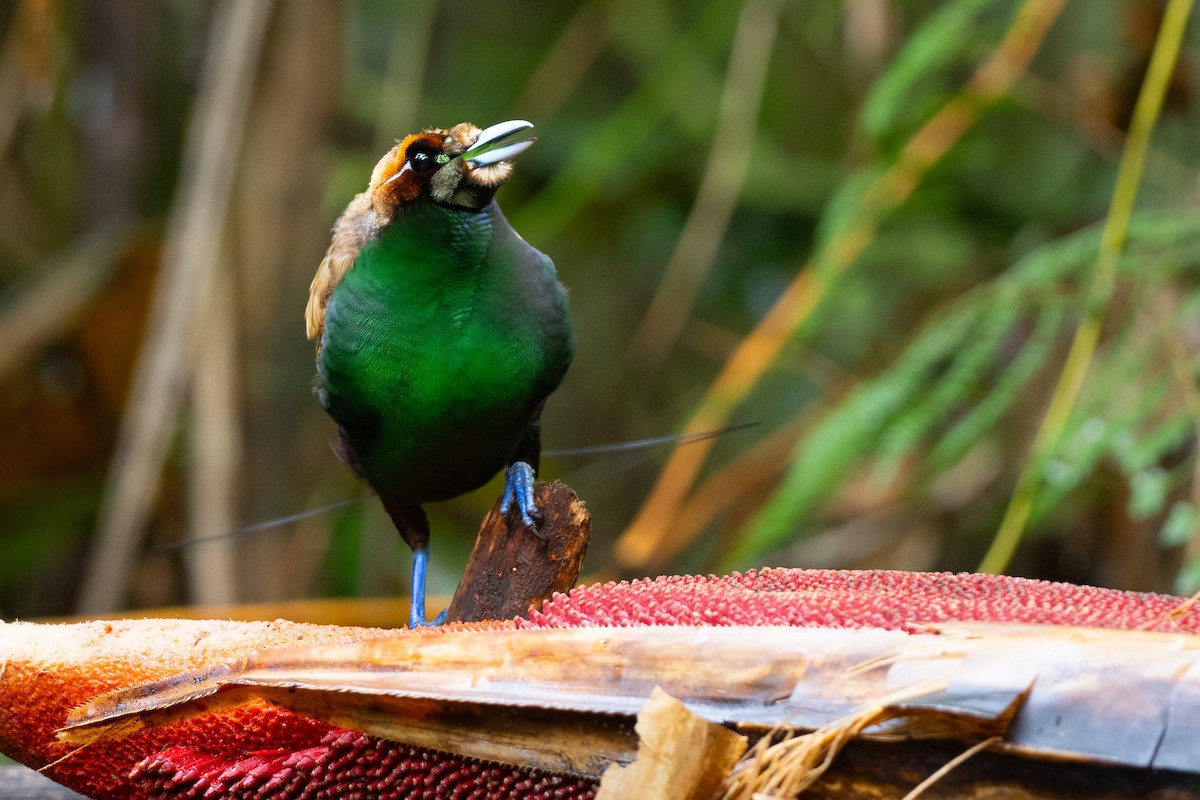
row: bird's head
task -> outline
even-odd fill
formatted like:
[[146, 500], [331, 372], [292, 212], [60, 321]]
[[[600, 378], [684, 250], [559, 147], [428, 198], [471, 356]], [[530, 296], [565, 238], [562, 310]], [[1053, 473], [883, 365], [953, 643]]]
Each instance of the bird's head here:
[[355, 197], [337, 221], [330, 245], [313, 279], [305, 315], [308, 337], [319, 341], [324, 325], [325, 310], [334, 289], [353, 265], [363, 247], [393, 220], [398, 209], [423, 199], [449, 207], [478, 210], [485, 207], [513, 171], [509, 161], [530, 147], [536, 139], [523, 134], [534, 127], [529, 121], [513, 120], [482, 129], [465, 122], [448, 129], [430, 129], [405, 137], [376, 164], [368, 189]]
[[368, 193], [377, 216], [383, 222], [389, 221], [396, 209], [423, 196], [443, 205], [479, 210], [490, 202], [496, 190], [507, 180], [513, 168], [509, 161], [532, 145], [535, 138], [520, 136], [534, 126], [524, 120], [512, 120], [481, 129], [470, 123], [462, 123], [449, 129], [430, 129], [410, 135], [401, 141], [380, 160], [374, 169]]

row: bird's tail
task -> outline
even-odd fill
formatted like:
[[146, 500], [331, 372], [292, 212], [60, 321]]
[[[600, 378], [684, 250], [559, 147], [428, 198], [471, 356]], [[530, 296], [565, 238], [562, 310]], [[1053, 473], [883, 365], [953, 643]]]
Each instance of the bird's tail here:
[[[685, 445], [713, 438], [752, 427], [760, 423], [747, 422], [708, 431], [690, 434], [676, 434], [611, 443], [542, 451], [543, 457], [564, 458], [626, 453], [647, 450], [668, 444]], [[374, 493], [366, 493], [310, 509], [247, 525], [219, 534], [197, 538], [191, 538], [159, 545], [153, 548], [157, 551], [174, 550], [263, 532], [344, 508], [373, 497]]]

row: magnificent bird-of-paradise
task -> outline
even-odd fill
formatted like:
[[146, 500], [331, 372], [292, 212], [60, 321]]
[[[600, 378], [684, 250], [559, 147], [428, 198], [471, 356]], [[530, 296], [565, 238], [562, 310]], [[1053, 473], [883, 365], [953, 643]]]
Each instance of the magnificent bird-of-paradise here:
[[502, 213], [493, 196], [513, 171], [510, 161], [533, 144], [530, 123], [518, 119], [482, 129], [466, 122], [447, 129], [433, 128], [407, 136], [377, 163], [367, 189], [353, 199], [334, 226], [332, 241], [312, 283], [305, 317], [308, 337], [317, 341], [318, 400], [338, 425], [340, 456], [378, 495], [402, 537], [413, 550], [410, 626], [426, 624], [424, 590], [430, 535], [423, 503], [452, 498], [482, 485], [502, 468], [507, 470], [502, 512], [516, 511], [527, 528], [534, 529], [537, 510], [532, 491], [540, 454], [540, 415], [547, 396], [557, 388], [571, 361], [573, 346], [565, 292], [551, 260], [520, 237]]

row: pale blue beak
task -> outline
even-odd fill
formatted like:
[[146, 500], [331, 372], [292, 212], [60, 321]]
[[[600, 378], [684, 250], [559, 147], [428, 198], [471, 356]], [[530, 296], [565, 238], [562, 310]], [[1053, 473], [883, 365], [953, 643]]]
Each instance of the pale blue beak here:
[[534, 136], [517, 141], [512, 141], [517, 135], [534, 127], [532, 123], [522, 120], [511, 120], [493, 125], [481, 131], [475, 143], [460, 156], [473, 168], [477, 168], [512, 159], [526, 150], [537, 140]]

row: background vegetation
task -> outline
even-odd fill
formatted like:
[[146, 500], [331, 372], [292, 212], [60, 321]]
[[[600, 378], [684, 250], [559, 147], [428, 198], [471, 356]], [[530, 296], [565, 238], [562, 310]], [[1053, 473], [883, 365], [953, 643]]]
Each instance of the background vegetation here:
[[[1142, 115], [1154, 128], [1123, 247], [1101, 246], [1103, 228], [1120, 222], [1116, 174], [1155, 43], [1174, 30], [1157, 0], [1115, 3], [998, 0], [803, 2], [776, 0], [507, 2], [18, 0], [0, 6], [0, 616], [28, 616], [180, 604], [403, 593], [408, 553], [373, 500], [360, 500], [268, 530], [174, 549], [170, 546], [364, 494], [329, 451], [331, 427], [311, 397], [312, 349], [303, 337], [302, 305], [334, 220], [394, 139], [423, 126], [530, 118], [541, 136], [498, 198], [522, 235], [554, 258], [570, 293], [579, 347], [575, 366], [545, 412], [544, 441], [553, 450], [756, 422], [713, 439], [623, 453], [547, 456], [542, 475], [569, 481], [593, 510], [595, 529], [586, 571], [595, 578], [778, 565], [974, 570], [991, 544], [1019, 483], [1033, 502], [1010, 572], [1137, 589], [1194, 591], [1200, 584], [1197, 352], [1200, 347], [1200, 113], [1193, 98], [1198, 50], [1194, 23], [1159, 81], [1165, 102]], [[450, 591], [498, 484], [433, 509], [433, 591]], [[1060, 435], [1035, 441], [1076, 334], [1091, 318], [1099, 335]]]

